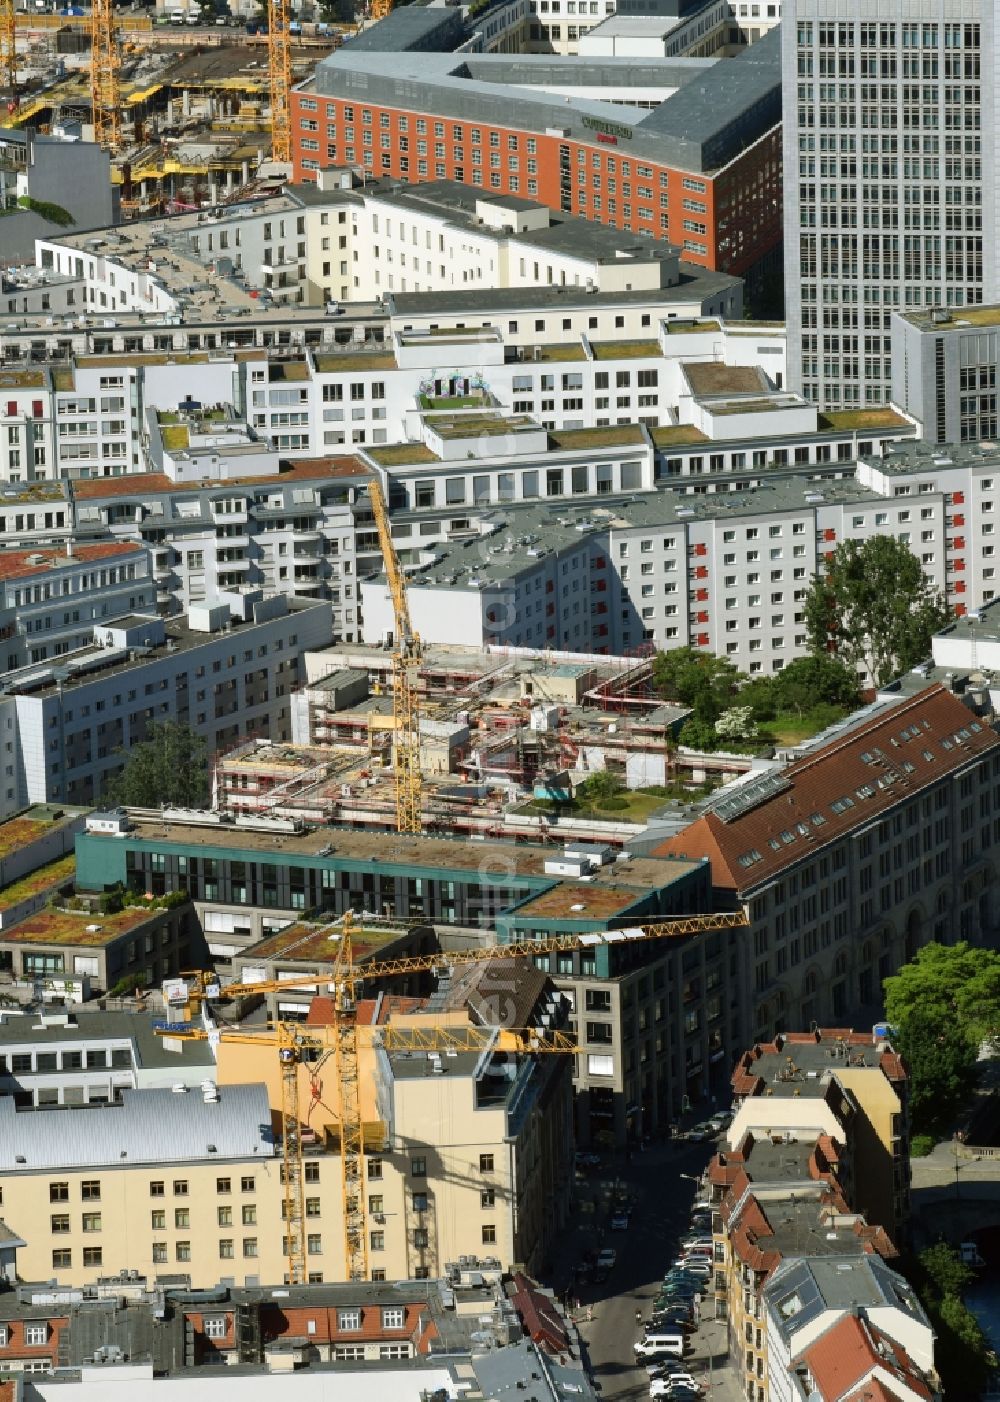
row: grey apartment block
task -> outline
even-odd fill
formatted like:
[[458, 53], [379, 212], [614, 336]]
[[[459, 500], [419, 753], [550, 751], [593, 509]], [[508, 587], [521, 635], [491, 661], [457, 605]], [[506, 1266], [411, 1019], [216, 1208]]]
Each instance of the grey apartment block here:
[[892, 402], [922, 425], [923, 437], [930, 443], [976, 443], [994, 440], [997, 435], [997, 381], [1000, 340], [1000, 307], [979, 307], [951, 313], [944, 309], [892, 316]]
[[790, 387], [831, 410], [888, 402], [891, 386], [891, 314], [935, 306], [958, 307], [995, 298], [997, 286], [996, 83], [980, 88], [980, 73], [992, 75], [996, 61], [994, 8], [977, 0], [932, 0], [919, 6], [897, 0], [861, 0], [850, 6], [830, 0], [789, 0], [782, 15], [782, 77], [784, 101], [785, 276]]

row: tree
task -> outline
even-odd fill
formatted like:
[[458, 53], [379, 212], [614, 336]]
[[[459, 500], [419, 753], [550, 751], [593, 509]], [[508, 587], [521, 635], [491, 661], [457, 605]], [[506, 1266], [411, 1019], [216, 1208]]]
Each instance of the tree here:
[[948, 622], [951, 615], [942, 595], [928, 581], [918, 560], [905, 545], [890, 535], [876, 535], [862, 542], [844, 541], [827, 557], [823, 573], [815, 576], [805, 599], [805, 616], [810, 647], [816, 655], [834, 654], [855, 674], [861, 667], [877, 686], [885, 683], [900, 672], [913, 667], [929, 655], [931, 636]]
[[975, 1078], [979, 1044], [1000, 1034], [1000, 953], [961, 942], [953, 946], [930, 943], [884, 984], [887, 1019], [898, 1030], [897, 1045], [908, 1065], [911, 1079], [911, 1114], [915, 1131], [945, 1129]]
[[990, 1370], [997, 1363], [982, 1328], [961, 1297], [974, 1275], [961, 1261], [955, 1248], [941, 1242], [922, 1251], [914, 1262], [911, 1257], [907, 1272], [926, 1310], [935, 1333], [935, 1364], [941, 1376], [944, 1394], [950, 1398], [977, 1398], [981, 1396]]
[[932, 943], [921, 949], [915, 958], [886, 980], [884, 988], [887, 1019], [901, 1029], [916, 1011], [932, 1014], [938, 1023], [947, 1024], [953, 1033], [959, 1032], [978, 1047], [979, 1043], [1000, 1037], [1000, 953], [990, 949], [974, 948], [964, 941], [951, 946]]
[[856, 677], [836, 658], [824, 653], [797, 659], [772, 676], [771, 684], [777, 709], [803, 714], [819, 704], [826, 704], [849, 710], [860, 704], [862, 700], [861, 690]]
[[948, 1127], [975, 1078], [978, 1044], [955, 1030], [953, 1021], [947, 1021], [934, 1012], [919, 1008], [912, 1011], [898, 1029], [896, 1045], [907, 1066], [910, 1079], [910, 1113], [913, 1132], [940, 1132]]
[[622, 787], [620, 781], [612, 774], [605, 770], [595, 772], [579, 783], [576, 787], [574, 796], [596, 804], [617, 797]]
[[751, 706], [742, 705], [730, 707], [722, 712], [715, 724], [715, 732], [721, 738], [743, 741], [754, 738], [757, 734], [757, 727]]
[[206, 806], [210, 796], [208, 764], [204, 739], [186, 726], [169, 721], [151, 726], [146, 740], [135, 745], [128, 751], [123, 770], [109, 780], [105, 788], [103, 801], [109, 805], [121, 804], [126, 806], [157, 807], [165, 804], [196, 808]]
[[735, 667], [729, 662], [697, 649], [683, 647], [656, 654], [653, 663], [653, 683], [664, 698], [691, 707], [697, 719], [714, 723], [729, 704], [736, 691], [740, 675]]

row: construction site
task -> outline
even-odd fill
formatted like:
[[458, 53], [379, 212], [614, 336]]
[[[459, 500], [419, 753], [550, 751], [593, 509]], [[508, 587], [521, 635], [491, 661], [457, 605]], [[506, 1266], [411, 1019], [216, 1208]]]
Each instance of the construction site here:
[[[651, 819], [658, 825], [679, 823], [709, 788], [750, 770], [750, 756], [707, 755], [683, 750], [676, 737], [689, 712], [656, 696], [650, 659], [546, 655], [500, 649], [494, 653], [445, 645], [424, 650], [413, 678], [419, 713], [420, 829], [555, 843], [577, 834], [621, 848]], [[306, 657], [308, 682], [292, 699], [294, 745], [279, 745], [253, 738], [214, 760], [213, 806], [236, 815], [261, 815], [370, 830], [396, 826], [395, 728], [391, 656], [379, 648], [341, 645]], [[573, 797], [580, 784], [597, 773], [608, 776], [609, 809]]]
[[279, 186], [290, 156], [289, 95], [292, 85], [308, 76], [317, 62], [338, 47], [349, 30], [293, 22], [288, 4], [268, 6], [272, 21], [263, 33], [231, 16], [212, 18], [191, 10], [182, 26], [154, 21], [151, 11], [114, 11], [110, 0], [96, 0], [89, 14], [15, 13], [13, 0], [0, 0], [0, 128], [30, 130], [44, 135], [70, 125], [108, 151], [121, 218], [214, 206]]

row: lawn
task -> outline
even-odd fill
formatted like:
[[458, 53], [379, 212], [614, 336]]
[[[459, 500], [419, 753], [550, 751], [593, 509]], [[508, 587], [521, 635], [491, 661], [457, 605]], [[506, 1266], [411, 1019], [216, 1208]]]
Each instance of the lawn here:
[[434, 411], [463, 409], [470, 408], [479, 408], [483, 406], [484, 398], [482, 394], [462, 396], [452, 396], [434, 397], [422, 394], [420, 398], [421, 408]]
[[[690, 789], [680, 784], [636, 790], [623, 790], [611, 801], [613, 806], [605, 806], [600, 799], [590, 801], [580, 798], [562, 804], [547, 800], [532, 800], [517, 807], [516, 812], [545, 816], [559, 816], [598, 819], [644, 824], [672, 798], [688, 800], [701, 796], [705, 789]], [[622, 807], [614, 806], [619, 802], [624, 803]]]
[[848, 714], [842, 708], [826, 703], [820, 703], [801, 714], [792, 711], [780, 712], [771, 720], [760, 722], [758, 727], [761, 741], [794, 746], [815, 735]]

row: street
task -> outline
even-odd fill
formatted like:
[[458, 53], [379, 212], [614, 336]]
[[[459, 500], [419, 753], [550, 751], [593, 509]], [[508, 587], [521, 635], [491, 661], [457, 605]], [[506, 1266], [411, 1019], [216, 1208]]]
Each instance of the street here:
[[[602, 1168], [592, 1168], [578, 1185], [577, 1212], [551, 1282], [560, 1294], [567, 1289], [580, 1301], [575, 1317], [601, 1394], [611, 1402], [629, 1402], [648, 1397], [648, 1379], [644, 1366], [634, 1363], [633, 1344], [641, 1332], [635, 1317], [638, 1308], [646, 1319], [664, 1274], [672, 1262], [680, 1238], [686, 1231], [702, 1172], [715, 1145], [678, 1143], [658, 1144], [626, 1163], [622, 1154], [607, 1159]], [[736, 1402], [741, 1395], [727, 1367], [725, 1323], [712, 1319], [713, 1305], [706, 1300], [706, 1317], [693, 1338], [692, 1364], [697, 1377], [711, 1387], [711, 1395], [720, 1402]], [[606, 1281], [572, 1287], [572, 1267], [587, 1252], [613, 1246], [618, 1258]], [[632, 1213], [628, 1231], [610, 1231], [610, 1211], [617, 1192], [629, 1194]]]

